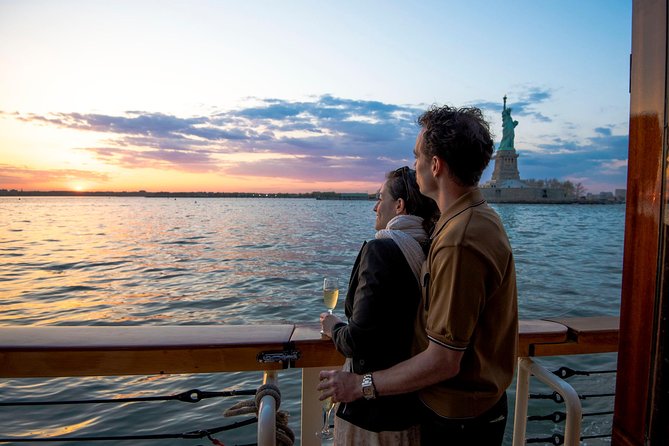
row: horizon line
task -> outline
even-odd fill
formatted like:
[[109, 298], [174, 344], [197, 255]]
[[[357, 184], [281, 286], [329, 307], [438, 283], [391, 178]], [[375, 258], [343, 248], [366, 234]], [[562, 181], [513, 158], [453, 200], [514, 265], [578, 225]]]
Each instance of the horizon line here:
[[128, 191], [86, 191], [64, 190], [36, 190], [0, 189], [0, 196], [37, 195], [64, 195], [68, 196], [79, 195], [108, 195], [112, 196], [117, 195], [152, 196], [161, 194], [164, 195], [200, 196], [233, 195], [258, 196], [283, 195], [306, 196], [319, 196], [340, 195], [363, 196], [361, 195], [374, 196], [377, 193], [361, 192], [314, 191], [308, 192], [240, 192], [242, 191], [230, 192], [194, 191], [159, 191], [153, 192], [144, 190]]

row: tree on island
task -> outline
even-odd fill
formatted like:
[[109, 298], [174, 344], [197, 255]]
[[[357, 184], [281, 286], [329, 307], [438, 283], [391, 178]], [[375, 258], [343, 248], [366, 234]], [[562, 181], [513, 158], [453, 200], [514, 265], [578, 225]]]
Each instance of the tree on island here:
[[539, 179], [524, 179], [523, 181], [527, 186], [535, 188], [562, 189], [568, 197], [573, 197], [579, 199], [585, 195], [586, 189], [581, 182], [575, 183], [575, 184], [569, 180], [561, 181], [556, 178], [548, 179], [543, 180]]
[[580, 198], [585, 197], [587, 190], [580, 182], [576, 183], [574, 193], [576, 197], [580, 199]]

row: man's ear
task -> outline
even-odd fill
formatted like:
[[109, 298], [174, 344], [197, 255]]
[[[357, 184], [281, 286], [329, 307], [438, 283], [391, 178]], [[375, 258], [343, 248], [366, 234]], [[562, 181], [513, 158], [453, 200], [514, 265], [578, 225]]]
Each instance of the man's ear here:
[[431, 171], [434, 178], [438, 177], [442, 172], [445, 166], [445, 164], [442, 159], [436, 156], [432, 156], [431, 161]]

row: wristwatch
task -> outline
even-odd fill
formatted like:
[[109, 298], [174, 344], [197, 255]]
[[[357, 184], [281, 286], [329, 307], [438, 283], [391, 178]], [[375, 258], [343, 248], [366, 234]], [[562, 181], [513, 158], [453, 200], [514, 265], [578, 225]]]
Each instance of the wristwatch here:
[[376, 398], [376, 390], [373, 382], [372, 373], [363, 375], [362, 382], [362, 392], [365, 399], [370, 400]]

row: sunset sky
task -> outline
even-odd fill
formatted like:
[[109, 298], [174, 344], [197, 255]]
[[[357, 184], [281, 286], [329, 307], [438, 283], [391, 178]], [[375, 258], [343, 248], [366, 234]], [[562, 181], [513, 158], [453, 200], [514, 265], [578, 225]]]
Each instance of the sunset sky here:
[[505, 94], [517, 121], [515, 144], [522, 178], [555, 178], [583, 183], [589, 193], [626, 187], [631, 33], [631, 1], [614, 0], [424, 1], [282, 1], [0, 0], [0, 189], [44, 190], [309, 192], [319, 190], [375, 192], [387, 171], [413, 162], [412, 151], [417, 131], [416, 117], [431, 104], [472, 105], [482, 107], [500, 143], [502, 98]]

